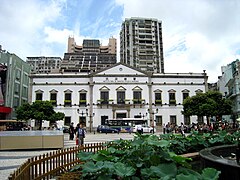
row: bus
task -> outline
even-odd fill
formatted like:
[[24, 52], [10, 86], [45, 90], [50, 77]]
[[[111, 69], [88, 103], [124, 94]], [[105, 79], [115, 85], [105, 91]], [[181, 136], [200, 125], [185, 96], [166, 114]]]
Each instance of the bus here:
[[24, 129], [26, 122], [22, 121], [12, 120], [0, 120], [0, 131], [20, 131]]
[[147, 119], [137, 118], [120, 118], [116, 119], [106, 119], [105, 124], [108, 125], [108, 126], [119, 130], [119, 132], [132, 132], [132, 128], [136, 125], [140, 124], [141, 125], [146, 125], [148, 121]]

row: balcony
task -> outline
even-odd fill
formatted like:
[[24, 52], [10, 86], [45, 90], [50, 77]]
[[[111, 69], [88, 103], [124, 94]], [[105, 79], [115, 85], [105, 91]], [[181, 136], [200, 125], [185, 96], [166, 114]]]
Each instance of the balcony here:
[[86, 106], [87, 102], [87, 100], [80, 100], [79, 102], [79, 106], [83, 105]]
[[70, 100], [64, 100], [64, 106], [66, 106], [71, 107], [72, 105], [72, 101]]
[[113, 99], [101, 99], [97, 100], [98, 103], [96, 104], [106, 105], [111, 104], [112, 101], [113, 103]]
[[176, 100], [175, 99], [171, 99], [170, 101], [169, 99], [169, 105], [176, 105]]
[[57, 101], [55, 100], [50, 100], [50, 102], [51, 102], [53, 106], [57, 106]]
[[133, 104], [141, 104], [145, 103], [145, 99], [132, 99]]
[[155, 100], [155, 104], [158, 105], [162, 105], [162, 100]]

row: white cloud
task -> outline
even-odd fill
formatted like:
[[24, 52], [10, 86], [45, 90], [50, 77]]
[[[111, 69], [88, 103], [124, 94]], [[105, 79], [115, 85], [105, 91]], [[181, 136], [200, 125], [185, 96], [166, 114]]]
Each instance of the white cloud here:
[[61, 16], [61, 9], [64, 7], [65, 1], [59, 1], [55, 0], [49, 1], [27, 0], [17, 1], [19, 0], [10, 0], [12, 1], [5, 0], [1, 0], [0, 11], [1, 37], [0, 44], [4, 47], [2, 48], [14, 53], [15, 53], [20, 57], [25, 60], [26, 56], [39, 55], [44, 48], [45, 44], [42, 31], [49, 22], [53, 22]]
[[46, 42], [49, 43], [57, 43], [61, 44], [66, 45], [67, 40], [69, 36], [69, 35], [73, 35], [74, 34], [73, 31], [66, 29], [61, 30], [55, 29], [51, 27], [45, 27], [44, 29], [44, 33], [47, 35], [45, 39]]

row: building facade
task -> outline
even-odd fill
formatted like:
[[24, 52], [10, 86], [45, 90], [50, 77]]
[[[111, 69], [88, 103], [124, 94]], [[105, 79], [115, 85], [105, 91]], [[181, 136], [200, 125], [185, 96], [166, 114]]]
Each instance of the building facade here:
[[116, 49], [117, 47], [115, 38], [109, 38], [109, 42], [107, 46], [103, 46], [101, 45], [99, 40], [89, 39], [90, 40], [87, 39], [83, 40], [83, 44], [82, 46], [76, 45], [75, 41], [73, 37], [69, 37], [68, 42], [68, 52], [64, 54], [64, 56], [61, 67], [61, 72], [92, 72], [108, 67], [117, 62]]
[[125, 20], [122, 24], [120, 35], [120, 61], [124, 63], [140, 69], [144, 71], [148, 71], [156, 73], [164, 73], [164, 59], [163, 52], [162, 29], [162, 22], [156, 19], [142, 18], [130, 18]]
[[182, 104], [184, 99], [189, 96], [192, 96], [199, 92], [206, 92], [207, 86], [207, 78], [206, 73], [174, 73], [170, 74], [162, 73], [147, 73], [122, 63], [118, 63], [108, 68], [92, 73], [73, 73], [51, 74], [31, 74], [31, 82], [32, 102], [39, 100], [50, 100], [55, 107], [55, 111], [65, 113], [65, 124], [68, 125], [73, 121], [75, 125], [80, 122], [84, 124], [90, 131], [95, 130], [98, 125], [104, 124], [106, 119], [131, 118], [140, 116], [148, 120], [148, 124], [151, 125], [155, 123], [158, 128], [169, 122], [179, 125], [182, 122], [189, 124], [197, 121], [197, 117], [184, 117], [181, 112], [183, 108]]
[[225, 66], [221, 67], [222, 73], [222, 77], [221, 75], [218, 79], [218, 87], [219, 91], [223, 94], [223, 96], [230, 99], [233, 103], [233, 116], [231, 117], [229, 116], [225, 118], [230, 122], [238, 117], [240, 117], [240, 76], [240, 63], [238, 59]]
[[16, 119], [16, 115], [15, 111], [17, 107], [22, 105], [24, 103], [28, 102], [29, 88], [29, 74], [31, 69], [30, 65], [25, 62], [17, 56], [4, 50], [0, 50], [0, 72], [1, 78], [0, 99], [0, 119]]
[[58, 57], [50, 57], [41, 56], [37, 57], [27, 57], [26, 63], [30, 64], [31, 68], [32, 68], [31, 73], [46, 73], [55, 72], [59, 72], [60, 67], [62, 60], [62, 58]]

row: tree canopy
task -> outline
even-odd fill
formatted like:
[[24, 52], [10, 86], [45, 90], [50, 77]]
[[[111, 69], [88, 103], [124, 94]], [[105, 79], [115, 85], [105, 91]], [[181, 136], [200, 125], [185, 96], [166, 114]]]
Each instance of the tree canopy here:
[[47, 120], [53, 123], [57, 120], [60, 120], [64, 118], [65, 114], [60, 112], [55, 112], [52, 103], [49, 101], [36, 101], [31, 104], [27, 103], [26, 103], [19, 107], [18, 107], [16, 111], [18, 121], [19, 120], [26, 120], [33, 119], [37, 120], [40, 124], [40, 130], [42, 125], [42, 120]]
[[222, 117], [222, 115], [227, 115], [232, 114], [232, 102], [228, 99], [223, 98], [221, 93], [218, 91], [209, 91], [205, 93], [199, 93], [194, 96], [186, 98], [183, 103], [183, 109], [182, 113], [187, 116], [197, 115], [198, 116], [205, 116], [208, 118], [212, 116]]

